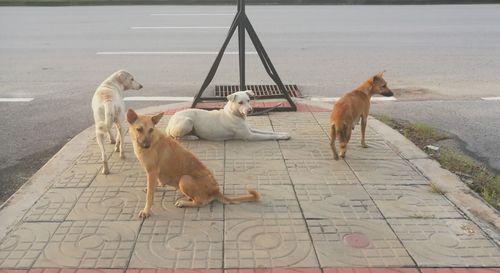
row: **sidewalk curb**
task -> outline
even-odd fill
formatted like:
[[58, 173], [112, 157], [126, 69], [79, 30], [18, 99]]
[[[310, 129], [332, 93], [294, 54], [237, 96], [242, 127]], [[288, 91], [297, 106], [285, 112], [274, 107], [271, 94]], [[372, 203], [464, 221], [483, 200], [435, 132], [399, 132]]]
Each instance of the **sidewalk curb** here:
[[[459, 177], [447, 170], [442, 168], [438, 162], [432, 159], [424, 152], [413, 143], [394, 129], [370, 116], [368, 124], [389, 143], [391, 147], [418, 169], [429, 181], [434, 184], [443, 191], [445, 196], [460, 210], [468, 217], [476, 223], [497, 245], [500, 245], [500, 213], [487, 204], [478, 194], [473, 191], [459, 179]], [[299, 100], [303, 103], [325, 108], [331, 108], [332, 104], [321, 102], [313, 102], [305, 100]]]
[[[91, 144], [95, 133], [93, 125], [78, 134], [67, 143], [44, 165], [23, 185], [8, 199], [0, 206], [0, 238], [4, 238], [16, 225], [43, 194], [50, 188], [57, 176], [73, 165], [75, 160], [82, 154], [87, 146]], [[190, 106], [190, 102], [175, 103], [139, 109], [137, 112], [142, 113], [154, 113], [172, 109]]]

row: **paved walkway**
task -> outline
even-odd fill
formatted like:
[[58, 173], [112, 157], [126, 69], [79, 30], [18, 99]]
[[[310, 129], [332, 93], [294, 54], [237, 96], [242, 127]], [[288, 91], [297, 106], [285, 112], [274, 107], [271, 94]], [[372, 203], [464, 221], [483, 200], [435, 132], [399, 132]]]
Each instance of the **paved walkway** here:
[[[301, 106], [302, 113], [274, 113], [247, 119], [251, 126], [258, 129], [291, 132], [292, 140], [256, 142], [234, 141], [218, 142], [187, 140], [181, 142], [212, 169], [225, 193], [231, 195], [244, 193], [246, 186], [256, 187], [262, 194], [262, 202], [226, 206], [216, 202], [204, 208], [176, 208], [173, 203], [180, 196], [170, 188], [160, 188], [156, 193], [152, 217], [142, 221], [137, 216], [145, 201], [145, 174], [138, 164], [127, 136], [127, 160], [120, 160], [108, 143], [110, 175], [100, 175], [100, 152], [94, 140], [90, 138], [81, 155], [64, 170], [53, 175], [48, 188], [35, 203], [17, 215], [21, 220], [8, 228], [6, 236], [0, 239], [0, 272], [11, 272], [16, 269], [73, 268], [97, 269], [114, 272], [144, 272], [146, 268], [179, 269], [214, 269], [209, 272], [220, 272], [224, 269], [293, 268], [292, 272], [369, 272], [361, 268], [390, 267], [396, 272], [453, 272], [431, 267], [489, 267], [490, 272], [500, 272], [500, 247], [482, 229], [444, 195], [435, 192], [427, 179], [391, 144], [369, 124], [367, 135], [368, 150], [359, 146], [359, 127], [355, 130], [345, 161], [334, 161], [328, 139], [328, 109]], [[163, 129], [169, 120], [167, 115], [158, 126]], [[470, 272], [486, 272], [485, 269], [470, 269]], [[59, 272], [55, 270], [34, 270], [38, 272]]]

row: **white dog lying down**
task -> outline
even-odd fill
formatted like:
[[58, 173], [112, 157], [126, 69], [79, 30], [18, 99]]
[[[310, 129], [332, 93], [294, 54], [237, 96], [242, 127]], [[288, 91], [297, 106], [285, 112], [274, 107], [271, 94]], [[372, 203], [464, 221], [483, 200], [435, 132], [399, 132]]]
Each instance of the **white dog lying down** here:
[[189, 109], [177, 112], [171, 118], [166, 129], [166, 134], [170, 137], [177, 139], [187, 135], [194, 135], [200, 138], [210, 140], [227, 140], [231, 139], [254, 140], [281, 140], [290, 138], [289, 133], [284, 133], [251, 129], [247, 124], [245, 119], [248, 113], [252, 111], [250, 104], [250, 96], [255, 95], [251, 89], [246, 91], [239, 91], [227, 96], [228, 101], [223, 109], [210, 111], [198, 109]]
[[[103, 165], [102, 174], [108, 174], [109, 170], [103, 144], [104, 136], [107, 132], [110, 143], [115, 144], [115, 151], [120, 152], [120, 158], [124, 159], [123, 138], [127, 125], [125, 122], [125, 107], [123, 99], [123, 91], [132, 89], [137, 90], [143, 88], [141, 84], [134, 80], [134, 77], [127, 71], [121, 70], [114, 73], [98, 86], [92, 100], [92, 107], [96, 130], [96, 137], [101, 153]], [[117, 137], [116, 141], [111, 133], [111, 129], [114, 123], [117, 128]]]

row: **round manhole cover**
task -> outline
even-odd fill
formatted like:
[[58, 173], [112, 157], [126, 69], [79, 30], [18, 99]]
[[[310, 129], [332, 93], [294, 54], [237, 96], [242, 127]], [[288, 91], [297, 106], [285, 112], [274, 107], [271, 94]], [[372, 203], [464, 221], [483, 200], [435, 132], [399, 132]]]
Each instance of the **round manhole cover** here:
[[355, 232], [356, 233], [351, 233], [346, 235], [343, 237], [343, 241], [348, 245], [355, 248], [366, 248], [370, 245], [370, 241], [368, 237], [364, 234]]

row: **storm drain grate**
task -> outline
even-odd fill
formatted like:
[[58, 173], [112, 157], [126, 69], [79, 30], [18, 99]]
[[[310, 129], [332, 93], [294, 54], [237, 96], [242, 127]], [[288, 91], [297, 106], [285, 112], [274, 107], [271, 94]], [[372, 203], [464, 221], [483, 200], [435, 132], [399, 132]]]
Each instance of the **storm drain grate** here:
[[[246, 90], [253, 90], [256, 97], [261, 97], [278, 96], [282, 94], [277, 85], [246, 85]], [[239, 85], [215, 85], [215, 97], [225, 97], [235, 92], [240, 91]], [[303, 97], [296, 84], [287, 84], [284, 85], [285, 89], [291, 97]]]

